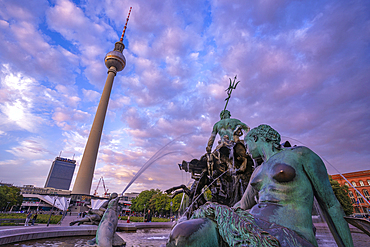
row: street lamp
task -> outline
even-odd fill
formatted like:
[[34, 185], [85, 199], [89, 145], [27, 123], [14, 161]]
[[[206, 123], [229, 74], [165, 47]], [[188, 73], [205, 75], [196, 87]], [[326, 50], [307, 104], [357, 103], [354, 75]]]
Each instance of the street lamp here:
[[172, 210], [173, 202], [171, 200], [170, 204], [171, 208], [170, 213], [170, 219], [172, 216]]
[[143, 222], [145, 222], [145, 207], [146, 205], [144, 203], [144, 211]]
[[52, 204], [52, 209], [50, 211], [49, 220], [48, 218], [47, 227], [49, 226], [49, 225], [52, 213], [52, 211], [53, 211], [56, 200], [58, 197], [57, 193], [56, 195], [55, 193], [54, 199], [53, 206]]
[[6, 211], [10, 202], [7, 202], [7, 205], [5, 209], [5, 214], [6, 212]]

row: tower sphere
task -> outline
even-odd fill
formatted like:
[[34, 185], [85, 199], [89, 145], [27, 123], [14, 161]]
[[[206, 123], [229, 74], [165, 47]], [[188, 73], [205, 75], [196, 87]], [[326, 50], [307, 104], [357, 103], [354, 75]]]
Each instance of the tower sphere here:
[[121, 51], [114, 50], [108, 53], [107, 54], [105, 58], [105, 64], [108, 69], [112, 66], [116, 68], [117, 71], [122, 71], [124, 68], [126, 64], [126, 60]]

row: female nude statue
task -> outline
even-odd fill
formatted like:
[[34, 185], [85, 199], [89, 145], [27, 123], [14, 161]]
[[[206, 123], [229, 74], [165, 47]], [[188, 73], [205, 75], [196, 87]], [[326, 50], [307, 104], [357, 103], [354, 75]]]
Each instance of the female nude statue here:
[[[262, 158], [264, 162], [253, 172], [247, 188], [241, 200], [232, 208], [228, 208], [222, 205], [214, 204], [207, 204], [193, 213], [193, 219], [178, 224], [172, 231], [166, 246], [198, 246], [197, 241], [202, 241], [202, 246], [318, 246], [314, 234], [311, 214], [314, 196], [316, 197], [327, 221], [330, 229], [338, 245], [349, 247], [353, 245], [348, 225], [343, 217], [344, 213], [332, 190], [325, 166], [319, 156], [306, 147], [297, 147], [287, 148], [280, 146], [280, 134], [267, 125], [261, 125], [251, 130], [246, 136], [245, 140], [248, 150], [253, 159]], [[208, 238], [204, 236], [215, 236], [215, 228], [217, 233], [217, 238], [213, 237]], [[203, 236], [198, 239], [192, 236]]]

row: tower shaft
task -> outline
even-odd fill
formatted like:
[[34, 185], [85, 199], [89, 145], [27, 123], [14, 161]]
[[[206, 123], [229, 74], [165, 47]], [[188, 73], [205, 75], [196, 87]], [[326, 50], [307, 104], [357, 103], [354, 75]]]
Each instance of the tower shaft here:
[[90, 195], [91, 186], [95, 168], [96, 161], [100, 143], [105, 118], [114, 78], [117, 72], [115, 67], [111, 66], [108, 71], [108, 74], [104, 88], [97, 110], [93, 123], [85, 148], [83, 155], [78, 173], [73, 187], [72, 194]]
[[72, 192], [73, 195], [90, 195], [91, 186], [93, 178], [97, 156], [99, 148], [102, 132], [109, 100], [114, 79], [115, 76], [118, 71], [122, 71], [126, 65], [126, 60], [122, 53], [125, 47], [123, 43], [122, 43], [127, 24], [132, 8], [131, 6], [120, 41], [116, 42], [114, 50], [108, 53], [105, 57], [105, 64], [108, 69], [108, 74], [104, 88], [90, 132], [85, 148], [78, 173], [74, 185]]

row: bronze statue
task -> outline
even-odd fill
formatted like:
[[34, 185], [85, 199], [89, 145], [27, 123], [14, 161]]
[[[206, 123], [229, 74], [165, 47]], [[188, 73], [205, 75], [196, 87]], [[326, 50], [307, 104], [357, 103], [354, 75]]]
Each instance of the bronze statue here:
[[[325, 166], [320, 157], [308, 148], [301, 146], [288, 148], [280, 145], [280, 134], [267, 125], [260, 125], [249, 132], [244, 139], [250, 154], [253, 159], [263, 158], [263, 163], [255, 169], [242, 199], [233, 208], [209, 202], [193, 213], [192, 219], [182, 222], [173, 228], [166, 246], [198, 246], [196, 236], [201, 230], [204, 242], [208, 232], [214, 234], [215, 228], [218, 233], [217, 239], [213, 238], [206, 242], [213, 243], [217, 242], [219, 246], [307, 246], [317, 246], [312, 223], [312, 210], [314, 195], [318, 201], [338, 246], [352, 247], [353, 243], [348, 225], [344, 219], [344, 213], [332, 190]], [[209, 221], [193, 221], [200, 218], [213, 220], [214, 224], [210, 224]]]
[[116, 195], [111, 196], [100, 222], [98, 228], [96, 232], [96, 237], [93, 239], [87, 241], [87, 246], [110, 247], [122, 247], [126, 246], [126, 243], [116, 232], [118, 222], [119, 208], [119, 203], [120, 197], [117, 197], [117, 193], [111, 193]]
[[[246, 153], [246, 149], [243, 141], [239, 140], [239, 136], [243, 135], [243, 131], [249, 131], [249, 127], [237, 119], [231, 119], [229, 110], [223, 110], [221, 113], [221, 120], [214, 125], [213, 131], [207, 147], [207, 153], [202, 156], [199, 160], [195, 159], [189, 162], [183, 161], [179, 166], [180, 170], [191, 172], [192, 176], [195, 180], [190, 190], [186, 190], [186, 185], [177, 186], [167, 190], [167, 194], [175, 191], [174, 195], [184, 192], [189, 196], [190, 207], [186, 210], [188, 218], [193, 211], [205, 203], [205, 199], [200, 195], [206, 186], [211, 190], [212, 196], [212, 202], [216, 202], [228, 206], [233, 206], [236, 202], [240, 200], [246, 188], [253, 170], [254, 163], [250, 156]], [[215, 138], [218, 133], [221, 139], [213, 152], [211, 151]], [[181, 188], [181, 191], [176, 191]]]
[[235, 136], [240, 136], [241, 129], [243, 129], [247, 132], [251, 129], [244, 123], [237, 119], [231, 118], [230, 119], [231, 115], [229, 110], [225, 110], [221, 111], [220, 116], [221, 120], [216, 123], [213, 127], [213, 129], [207, 145], [206, 150], [207, 153], [211, 153], [213, 144], [218, 133], [221, 139], [221, 143], [224, 142], [225, 136], [227, 136], [229, 141], [233, 140], [235, 143]]
[[80, 219], [70, 222], [70, 226], [74, 226], [73, 225], [78, 223], [78, 225], [84, 224], [91, 225], [99, 225], [100, 222], [102, 217], [103, 217], [105, 211], [106, 211], [110, 201], [118, 197], [118, 194], [116, 193], [112, 193], [110, 196], [109, 200], [105, 201], [100, 207], [98, 210], [90, 209], [88, 213], [84, 218]]

